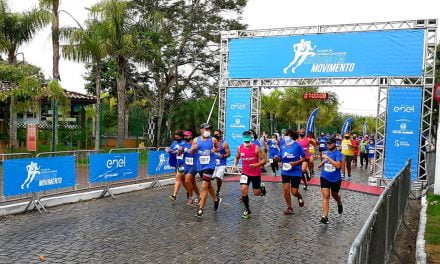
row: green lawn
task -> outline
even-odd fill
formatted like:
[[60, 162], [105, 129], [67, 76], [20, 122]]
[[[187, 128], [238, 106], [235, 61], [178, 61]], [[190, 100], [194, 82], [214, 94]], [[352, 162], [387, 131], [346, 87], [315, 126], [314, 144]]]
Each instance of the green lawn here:
[[425, 235], [426, 242], [429, 244], [435, 244], [440, 245], [440, 195], [435, 195], [431, 193], [427, 196], [428, 203], [427, 216], [428, 217]]

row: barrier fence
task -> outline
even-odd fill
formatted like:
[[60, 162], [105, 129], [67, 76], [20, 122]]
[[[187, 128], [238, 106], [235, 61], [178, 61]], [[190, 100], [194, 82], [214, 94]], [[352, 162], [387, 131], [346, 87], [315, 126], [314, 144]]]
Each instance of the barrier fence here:
[[[38, 153], [35, 157], [30, 153], [20, 153], [0, 154], [0, 202], [9, 202], [33, 198], [37, 192], [40, 196], [53, 195], [98, 188], [108, 187], [113, 184], [126, 184], [146, 181], [154, 178], [156, 183], [160, 176], [173, 173], [174, 169], [168, 165], [168, 157], [164, 147], [162, 148], [142, 147], [144, 148], [128, 148], [112, 149], [107, 152], [100, 150], [85, 150], [50, 152]], [[150, 158], [155, 166], [149, 166]]]
[[384, 190], [378, 200], [372, 212], [350, 248], [348, 263], [351, 264], [355, 263], [358, 264], [372, 263], [376, 264], [381, 263], [386, 263], [389, 258], [398, 229], [402, 221], [408, 202], [411, 185], [411, 163], [409, 160], [405, 166], [394, 178]]

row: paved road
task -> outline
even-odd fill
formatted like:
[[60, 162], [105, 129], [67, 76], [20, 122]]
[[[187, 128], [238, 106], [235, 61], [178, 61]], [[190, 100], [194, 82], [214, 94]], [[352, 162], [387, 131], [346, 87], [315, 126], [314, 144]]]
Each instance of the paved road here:
[[252, 219], [242, 220], [241, 215], [243, 208], [239, 201], [239, 183], [224, 183], [223, 197], [224, 201], [218, 213], [212, 212], [212, 201], [208, 202], [206, 213], [202, 221], [194, 218], [195, 208], [184, 204], [184, 193], [179, 194], [177, 204], [171, 205], [167, 200], [171, 187], [160, 190], [148, 190], [121, 195], [115, 200], [109, 198], [51, 208], [50, 214], [42, 215], [35, 213], [5, 217], [0, 219], [0, 263], [39, 263], [38, 255], [46, 256], [46, 263], [199, 263], [208, 261], [212, 263], [342, 263], [346, 261], [349, 247], [375, 204], [377, 197], [349, 191], [342, 191], [345, 213], [337, 216], [335, 202], [331, 203], [330, 225], [326, 226], [319, 223], [321, 212], [321, 200], [319, 187], [310, 187], [308, 191], [302, 191], [306, 204], [302, 209], [295, 203], [293, 216], [283, 216], [284, 203], [281, 197], [281, 185], [277, 183], [267, 183], [268, 197], [251, 197]]

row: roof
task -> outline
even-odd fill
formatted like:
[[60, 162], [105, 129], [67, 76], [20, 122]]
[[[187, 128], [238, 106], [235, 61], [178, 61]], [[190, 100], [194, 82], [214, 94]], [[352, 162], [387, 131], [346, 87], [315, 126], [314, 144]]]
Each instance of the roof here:
[[[78, 92], [71, 91], [64, 89], [63, 89], [67, 96], [71, 101], [76, 101], [85, 102], [91, 104], [97, 103], [96, 102], [96, 96], [92, 95], [83, 94]], [[9, 82], [6, 82], [0, 81], [0, 92], [3, 91], [9, 91], [11, 88], [11, 86]]]

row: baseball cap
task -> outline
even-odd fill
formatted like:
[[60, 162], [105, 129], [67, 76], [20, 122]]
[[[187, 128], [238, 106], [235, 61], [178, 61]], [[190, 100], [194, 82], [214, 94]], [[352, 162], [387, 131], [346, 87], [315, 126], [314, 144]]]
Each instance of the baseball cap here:
[[212, 126], [208, 123], [203, 123], [200, 125], [200, 129], [210, 129]]
[[336, 143], [336, 138], [332, 137], [330, 137], [329, 139], [328, 137], [327, 143]]
[[192, 132], [190, 131], [185, 131], [184, 134], [184, 136], [192, 136]]

